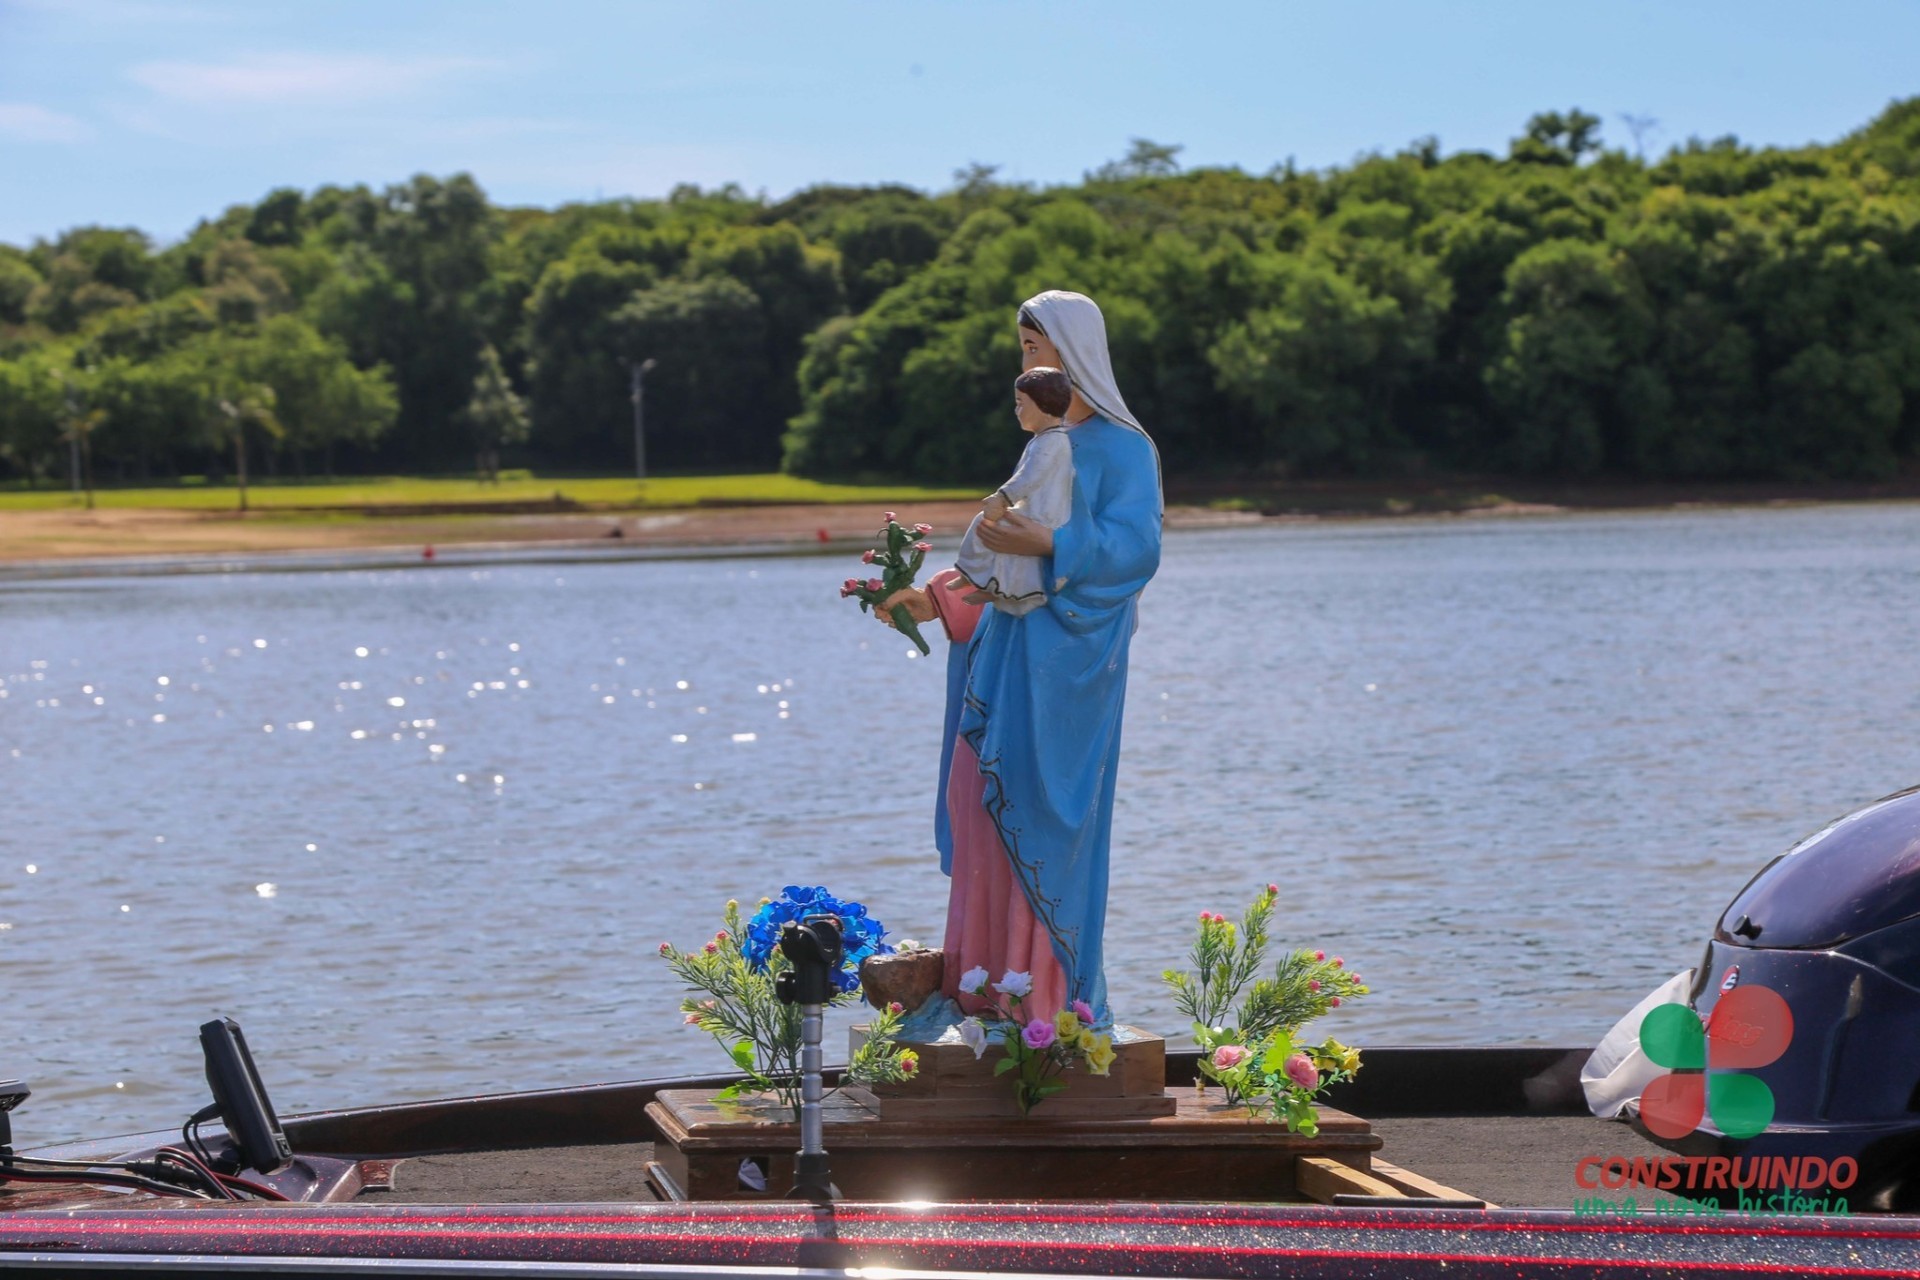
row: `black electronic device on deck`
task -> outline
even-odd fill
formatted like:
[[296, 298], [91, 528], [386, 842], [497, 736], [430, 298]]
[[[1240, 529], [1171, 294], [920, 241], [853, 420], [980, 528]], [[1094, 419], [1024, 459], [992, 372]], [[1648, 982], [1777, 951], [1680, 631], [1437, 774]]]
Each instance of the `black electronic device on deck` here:
[[789, 1198], [804, 1198], [818, 1206], [827, 1206], [841, 1197], [831, 1179], [824, 1142], [822, 1102], [824, 1096], [822, 1054], [823, 1009], [837, 995], [832, 975], [842, 966], [844, 950], [841, 920], [833, 914], [816, 914], [783, 925], [778, 947], [792, 966], [778, 974], [775, 983], [776, 996], [782, 1003], [801, 1006], [801, 1104], [799, 1111], [801, 1145], [795, 1159], [795, 1181]]
[[31, 1091], [22, 1080], [0, 1080], [0, 1157], [10, 1157], [12, 1139], [9, 1113], [30, 1096]]
[[217, 1112], [239, 1151], [239, 1167], [265, 1173], [277, 1172], [291, 1162], [293, 1151], [271, 1104], [240, 1026], [230, 1018], [219, 1018], [199, 1028], [207, 1079], [216, 1100], [210, 1111]]

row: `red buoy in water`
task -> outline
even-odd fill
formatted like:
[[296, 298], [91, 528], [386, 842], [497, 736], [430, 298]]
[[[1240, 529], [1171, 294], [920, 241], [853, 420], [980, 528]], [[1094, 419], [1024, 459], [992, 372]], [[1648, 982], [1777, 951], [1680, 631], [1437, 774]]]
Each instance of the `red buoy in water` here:
[[423, 560], [432, 561], [435, 557], [436, 553], [434, 548], [430, 543], [424, 547], [422, 554]]

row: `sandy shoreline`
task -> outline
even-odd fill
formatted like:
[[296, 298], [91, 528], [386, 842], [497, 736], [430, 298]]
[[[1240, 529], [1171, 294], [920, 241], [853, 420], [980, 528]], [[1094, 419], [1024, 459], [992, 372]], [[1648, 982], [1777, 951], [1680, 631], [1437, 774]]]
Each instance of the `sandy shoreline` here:
[[[444, 549], [468, 560], [483, 549], [504, 554], [568, 548], [588, 557], [598, 548], [624, 552], [825, 548], [872, 539], [878, 520], [874, 502], [686, 508], [671, 510], [405, 516], [343, 512], [322, 515], [124, 508], [0, 511], [0, 562], [11, 576], [57, 576], [62, 562], [126, 560], [195, 562], [224, 557], [297, 562], [317, 554], [381, 553], [389, 561], [431, 561]], [[1801, 489], [1769, 486], [1720, 487], [1688, 492], [1636, 488], [1517, 492], [1505, 497], [1456, 486], [1412, 494], [1404, 487], [1347, 484], [1220, 498], [1198, 491], [1167, 507], [1168, 529], [1243, 527], [1334, 519], [1530, 516], [1599, 511], [1662, 510], [1920, 499], [1920, 485], [1902, 484]], [[901, 515], [931, 524], [949, 538], [964, 528], [978, 508], [972, 501], [901, 502]]]
[[[185, 555], [327, 550], [412, 549], [476, 544], [536, 544], [601, 539], [661, 545], [716, 545], [813, 538], [824, 528], [832, 539], [855, 536], [875, 521], [871, 503], [855, 507], [807, 506], [685, 510], [642, 513], [560, 513], [525, 515], [365, 516], [345, 513], [325, 519], [263, 512], [246, 515], [158, 509], [73, 510], [0, 513], [0, 561], [51, 560], [75, 557]], [[937, 513], [924, 518], [937, 523], [942, 515], [951, 523], [968, 504], [927, 504]]]
[[[119, 563], [159, 572], [169, 561], [184, 569], [238, 557], [253, 567], [324, 565], [337, 556], [372, 557], [388, 563], [428, 563], [441, 558], [472, 562], [478, 552], [508, 556], [548, 551], [576, 558], [647, 553], [830, 549], [869, 544], [876, 531], [878, 513], [872, 503], [704, 508], [642, 513], [573, 513], [416, 517], [363, 517], [347, 515], [322, 520], [168, 510], [75, 510], [0, 513], [0, 577], [46, 577]], [[964, 529], [978, 508], [973, 502], [928, 502], [902, 506], [901, 515], [929, 523], [949, 537]], [[1170, 528], [1261, 524], [1259, 514], [1172, 507], [1167, 515]]]

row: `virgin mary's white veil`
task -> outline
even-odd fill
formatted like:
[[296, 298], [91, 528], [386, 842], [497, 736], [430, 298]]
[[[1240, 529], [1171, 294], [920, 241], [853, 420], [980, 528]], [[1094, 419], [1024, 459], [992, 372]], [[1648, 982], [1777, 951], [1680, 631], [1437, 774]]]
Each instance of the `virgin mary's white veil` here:
[[1097, 304], [1088, 296], [1072, 291], [1047, 290], [1027, 300], [1020, 309], [1021, 316], [1031, 317], [1059, 352], [1067, 374], [1084, 399], [1107, 418], [1142, 434], [1154, 448], [1157, 486], [1161, 469], [1157, 447], [1125, 402], [1113, 374], [1104, 317]]

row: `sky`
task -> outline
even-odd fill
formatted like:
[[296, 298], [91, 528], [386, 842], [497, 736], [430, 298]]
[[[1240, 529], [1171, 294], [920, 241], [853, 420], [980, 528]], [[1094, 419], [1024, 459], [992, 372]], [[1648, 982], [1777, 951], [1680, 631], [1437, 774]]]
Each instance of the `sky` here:
[[471, 172], [498, 204], [542, 206], [732, 183], [777, 197], [817, 183], [898, 182], [937, 191], [968, 163], [999, 165], [1002, 178], [1043, 184], [1073, 182], [1141, 137], [1181, 146], [1184, 165], [1327, 167], [1432, 134], [1445, 150], [1503, 150], [1533, 112], [1577, 106], [1602, 117], [1608, 143], [1632, 146], [1622, 115], [1656, 118], [1646, 150], [1732, 134], [1753, 145], [1833, 141], [1920, 88], [1920, 0], [1619, 0], [1603, 7], [1518, 0], [1218, 0], [710, 0], [539, 0], [0, 0], [0, 241], [23, 245], [76, 225], [136, 226], [166, 244], [233, 203], [255, 201], [274, 187], [397, 183], [416, 173]]

